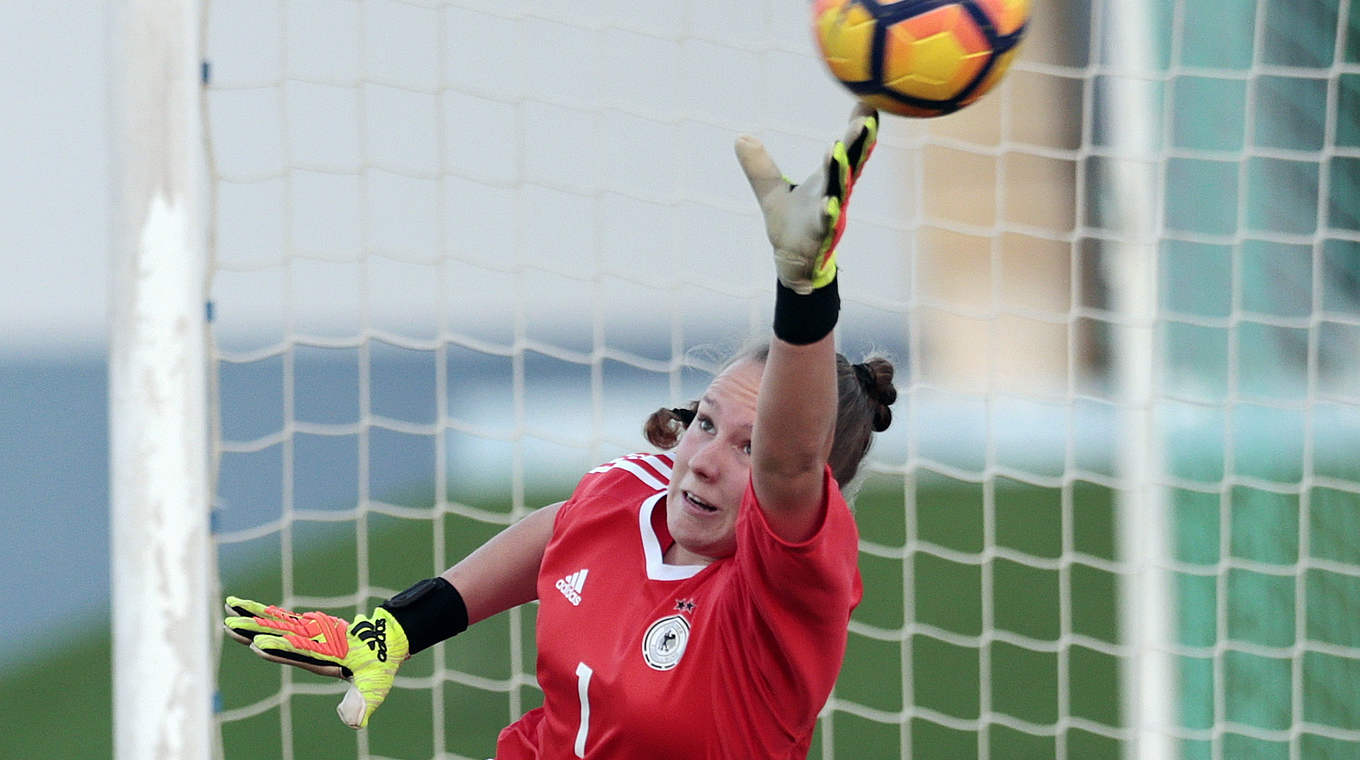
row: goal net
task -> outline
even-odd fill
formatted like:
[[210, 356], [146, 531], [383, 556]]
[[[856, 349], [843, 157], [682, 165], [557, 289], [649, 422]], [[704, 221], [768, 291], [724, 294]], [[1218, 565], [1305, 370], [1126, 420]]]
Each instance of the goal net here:
[[[853, 361], [874, 350], [896, 360], [901, 394], [892, 428], [877, 439], [856, 504], [866, 598], [853, 616], [844, 671], [819, 723], [813, 758], [1360, 758], [1360, 244], [1360, 9], [1349, 1], [1057, 0], [1040, 3], [1016, 65], [997, 90], [958, 114], [929, 122], [887, 117], [843, 239], [841, 348]], [[842, 128], [852, 103], [815, 57], [805, 1], [626, 3], [615, 0], [236, 0], [205, 5], [205, 120], [210, 158], [214, 533], [223, 592], [350, 617], [454, 562], [531, 509], [564, 498], [581, 472], [645, 445], [640, 424], [653, 409], [694, 399], [728, 348], [768, 332], [773, 274], [760, 216], [731, 150], [737, 133], [756, 133], [790, 176], [805, 176]], [[351, 732], [333, 714], [344, 684], [259, 662], [233, 643], [219, 648], [217, 721], [225, 757], [487, 758], [498, 730], [541, 701], [534, 679], [533, 604], [498, 616], [408, 662], [368, 730]]]

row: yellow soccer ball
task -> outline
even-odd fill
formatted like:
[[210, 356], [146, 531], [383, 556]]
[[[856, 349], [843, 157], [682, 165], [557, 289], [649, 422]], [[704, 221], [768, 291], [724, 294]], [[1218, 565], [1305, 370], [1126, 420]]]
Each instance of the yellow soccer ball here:
[[908, 117], [931, 117], [949, 114], [969, 104], [995, 86], [1009, 68], [1027, 28], [1031, 9], [1031, 0], [816, 0], [813, 7], [813, 31], [823, 58], [833, 76], [860, 99], [882, 111]]

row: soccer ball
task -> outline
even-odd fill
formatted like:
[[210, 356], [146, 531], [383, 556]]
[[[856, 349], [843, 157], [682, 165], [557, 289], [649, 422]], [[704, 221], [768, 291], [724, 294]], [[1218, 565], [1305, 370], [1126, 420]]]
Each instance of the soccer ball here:
[[813, 30], [823, 58], [833, 76], [861, 100], [878, 109], [903, 116], [931, 117], [949, 114], [969, 104], [991, 89], [1009, 68], [1028, 24], [1031, 0], [816, 0], [813, 7]]

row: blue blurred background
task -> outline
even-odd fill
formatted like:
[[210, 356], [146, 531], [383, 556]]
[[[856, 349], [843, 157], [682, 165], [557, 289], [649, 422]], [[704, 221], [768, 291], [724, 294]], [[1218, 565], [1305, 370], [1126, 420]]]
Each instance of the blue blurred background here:
[[0, 24], [11, 41], [0, 48], [0, 97], [6, 105], [6, 139], [0, 142], [0, 207], [4, 208], [5, 232], [0, 253], [0, 456], [0, 575], [0, 609], [25, 616], [31, 636], [0, 638], [0, 668], [9, 668], [35, 646], [55, 646], [72, 635], [73, 624], [107, 627], [108, 567], [108, 475], [105, 347], [107, 248], [109, 209], [104, 3], [95, 0], [74, 0], [64, 3], [0, 2]]

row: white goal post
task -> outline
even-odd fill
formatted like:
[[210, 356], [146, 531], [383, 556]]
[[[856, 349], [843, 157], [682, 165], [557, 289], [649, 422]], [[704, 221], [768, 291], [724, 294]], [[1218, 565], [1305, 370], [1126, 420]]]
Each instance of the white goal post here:
[[1111, 339], [1114, 358], [1111, 374], [1120, 390], [1121, 422], [1116, 458], [1121, 477], [1126, 481], [1118, 506], [1118, 540], [1122, 556], [1130, 567], [1120, 588], [1120, 631], [1129, 651], [1122, 673], [1122, 706], [1135, 738], [1124, 747], [1127, 760], [1171, 760], [1177, 756], [1173, 731], [1176, 712], [1173, 643], [1173, 596], [1168, 566], [1170, 558], [1161, 441], [1157, 403], [1158, 234], [1164, 197], [1160, 187], [1158, 141], [1163, 113], [1153, 85], [1156, 75], [1152, 10], [1142, 4], [1113, 1], [1099, 6], [1104, 24], [1102, 38], [1112, 41], [1111, 68], [1101, 110], [1113, 154], [1097, 188], [1101, 205], [1109, 212], [1114, 254], [1102, 272], [1109, 285], [1109, 308], [1118, 325]]
[[110, 52], [113, 220], [111, 241], [109, 395], [114, 755], [123, 760], [207, 760], [214, 745], [212, 655], [209, 610], [215, 575], [209, 520], [205, 291], [206, 286], [204, 145], [201, 126], [200, 23], [198, 0], [121, 0], [111, 5]]

